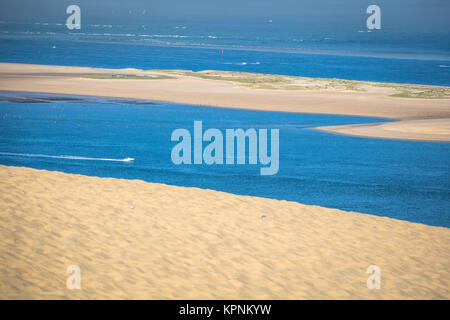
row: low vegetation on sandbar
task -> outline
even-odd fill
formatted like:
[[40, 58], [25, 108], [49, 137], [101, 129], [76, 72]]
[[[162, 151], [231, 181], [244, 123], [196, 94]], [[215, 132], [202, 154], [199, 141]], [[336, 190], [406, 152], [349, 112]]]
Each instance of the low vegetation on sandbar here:
[[439, 86], [387, 83], [339, 79], [333, 78], [312, 78], [293, 76], [252, 73], [231, 71], [212, 71], [208, 70], [195, 72], [187, 70], [147, 70], [153, 74], [95, 74], [85, 75], [84, 78], [95, 79], [119, 79], [150, 80], [173, 79], [180, 77], [191, 77], [212, 80], [226, 81], [234, 83], [238, 85], [255, 89], [288, 90], [315, 90], [358, 91], [366, 91], [370, 88], [384, 88], [391, 89], [390, 97], [407, 98], [438, 99], [450, 99], [450, 87]]
[[336, 90], [361, 91], [366, 91], [368, 87], [374, 87], [389, 88], [393, 89], [392, 97], [411, 98], [438, 99], [450, 99], [450, 87], [422, 85], [386, 83], [350, 80], [331, 78], [312, 78], [292, 76], [253, 73], [229, 71], [201, 71], [197, 72], [184, 70], [154, 70], [172, 75], [187, 76], [212, 80], [230, 81], [238, 84], [256, 89], [268, 89], [301, 90], [327, 89]]
[[174, 78], [169, 76], [163, 75], [146, 75], [124, 74], [87, 74], [89, 75], [84, 75], [83, 78], [92, 79], [121, 79], [142, 80], [154, 80], [169, 79]]

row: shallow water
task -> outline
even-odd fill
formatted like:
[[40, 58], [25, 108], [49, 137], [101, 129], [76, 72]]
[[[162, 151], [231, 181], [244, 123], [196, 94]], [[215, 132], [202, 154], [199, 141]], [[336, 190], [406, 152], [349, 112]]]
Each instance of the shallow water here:
[[[139, 102], [121, 99], [54, 96], [43, 94], [23, 94], [0, 92], [0, 164], [61, 171], [95, 176], [134, 179], [184, 186], [192, 186], [241, 194], [296, 201], [303, 203], [373, 214], [439, 226], [450, 226], [450, 143], [371, 139], [338, 135], [312, 130], [315, 126], [378, 122], [384, 119], [345, 116], [281, 113], [216, 108], [160, 103], [143, 105]], [[280, 128], [280, 170], [276, 176], [260, 176], [260, 165], [174, 165], [171, 160], [171, 150], [176, 143], [170, 140], [172, 131], [177, 128], [185, 128], [193, 132], [193, 120], [203, 120], [203, 129], [217, 128], [225, 132], [225, 128]], [[134, 162], [117, 161], [128, 157], [135, 158]]]

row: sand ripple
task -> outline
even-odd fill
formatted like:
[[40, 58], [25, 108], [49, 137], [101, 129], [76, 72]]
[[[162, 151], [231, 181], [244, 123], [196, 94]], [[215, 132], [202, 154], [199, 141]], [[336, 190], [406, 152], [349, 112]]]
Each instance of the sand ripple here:
[[[24, 168], [0, 166], [0, 299], [82, 299], [143, 298], [147, 299], [218, 298], [261, 299], [376, 298], [427, 298], [449, 299], [450, 229], [443, 228], [289, 202], [235, 195], [214, 191], [146, 183], [141, 181], [99, 178]], [[368, 290], [366, 286], [366, 268], [372, 264], [378, 265], [383, 273], [381, 290]], [[80, 265], [82, 290], [66, 289], [66, 268], [70, 265]]]

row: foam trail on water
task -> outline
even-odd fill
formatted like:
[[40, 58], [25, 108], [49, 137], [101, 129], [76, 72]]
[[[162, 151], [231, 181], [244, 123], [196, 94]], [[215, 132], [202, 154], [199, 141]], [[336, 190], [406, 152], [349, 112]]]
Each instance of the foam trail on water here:
[[87, 157], [73, 156], [61, 155], [57, 156], [55, 155], [33, 154], [16, 153], [4, 152], [0, 152], [0, 155], [12, 156], [29, 157], [47, 158], [60, 159], [82, 160], [99, 161], [104, 161], [125, 162], [129, 162], [134, 161], [134, 158], [115, 159], [105, 158], [95, 158]]

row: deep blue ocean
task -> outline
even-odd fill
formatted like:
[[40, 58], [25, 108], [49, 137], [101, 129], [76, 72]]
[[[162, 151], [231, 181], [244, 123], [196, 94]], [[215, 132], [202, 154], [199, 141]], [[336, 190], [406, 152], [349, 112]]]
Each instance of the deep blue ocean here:
[[[450, 143], [370, 139], [337, 135], [311, 130], [315, 126], [378, 122], [387, 120], [359, 117], [265, 112], [178, 105], [159, 102], [155, 104], [119, 99], [56, 96], [0, 92], [0, 164], [61, 171], [95, 176], [134, 179], [184, 186], [192, 186], [241, 194], [281, 199], [384, 216], [433, 225], [450, 227]], [[112, 68], [222, 70], [404, 83], [450, 85], [450, 44], [448, 32], [411, 34], [385, 29], [379, 31], [355, 30], [322, 31], [297, 29], [270, 23], [243, 26], [220, 24], [181, 24], [165, 23], [141, 25], [85, 24], [81, 30], [68, 31], [62, 22], [34, 22], [24, 23], [0, 21], [0, 62], [8, 62]], [[176, 166], [170, 161], [171, 149], [176, 144], [169, 139], [175, 128], [192, 129], [194, 120], [203, 120], [203, 128], [280, 128], [280, 170], [276, 176], [260, 176], [260, 166], [242, 165], [205, 166], [189, 165]], [[135, 158], [135, 162], [110, 161], [127, 157]]]
[[81, 30], [68, 30], [63, 22], [33, 22], [25, 23], [0, 21], [0, 62], [8, 62], [113, 68], [213, 70], [228, 70], [327, 78], [338, 78], [387, 82], [443, 85], [450, 86], [450, 30], [444, 30], [440, 33], [406, 32], [384, 28], [380, 30], [354, 29], [319, 30], [278, 23], [241, 24], [187, 23], [183, 24], [169, 23], [156, 23], [133, 25], [83, 23]]
[[[385, 119], [341, 116], [267, 112], [180, 105], [165, 103], [148, 104], [142, 101], [84, 97], [70, 97], [0, 92], [0, 164], [61, 171], [95, 176], [134, 179], [184, 186], [192, 186], [241, 194], [296, 201], [303, 203], [373, 214], [446, 227], [450, 227], [450, 143], [371, 139], [338, 135], [312, 130], [314, 126], [378, 122]], [[171, 132], [179, 127], [193, 132], [193, 120], [203, 120], [203, 129], [218, 128], [224, 133], [226, 128], [280, 128], [280, 169], [276, 176], [260, 176], [260, 165], [174, 165], [171, 160], [171, 151], [176, 142], [171, 142]], [[134, 162], [111, 161], [134, 157]]]

